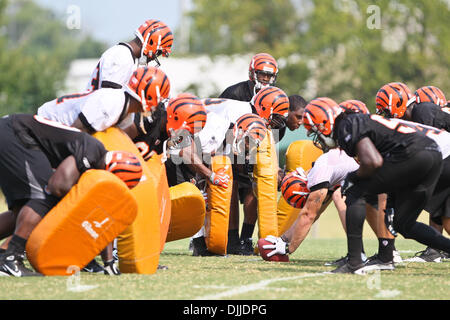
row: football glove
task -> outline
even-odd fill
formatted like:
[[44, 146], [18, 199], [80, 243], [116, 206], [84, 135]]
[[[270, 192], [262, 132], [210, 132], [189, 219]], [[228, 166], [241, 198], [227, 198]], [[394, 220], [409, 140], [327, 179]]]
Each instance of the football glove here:
[[227, 189], [230, 178], [230, 177], [226, 172], [226, 171], [228, 168], [228, 166], [224, 166], [226, 167], [222, 168], [215, 172], [212, 172], [211, 176], [209, 178], [211, 183], [215, 185], [220, 186]]
[[271, 245], [263, 245], [263, 249], [275, 249], [273, 250], [267, 254], [267, 257], [270, 257], [276, 254], [287, 255], [289, 252], [289, 243], [285, 242], [282, 238], [270, 235], [265, 238], [265, 240], [270, 242], [273, 244]]
[[117, 276], [121, 274], [121, 273], [114, 262], [114, 259], [104, 263], [104, 274], [107, 275], [117, 275]]

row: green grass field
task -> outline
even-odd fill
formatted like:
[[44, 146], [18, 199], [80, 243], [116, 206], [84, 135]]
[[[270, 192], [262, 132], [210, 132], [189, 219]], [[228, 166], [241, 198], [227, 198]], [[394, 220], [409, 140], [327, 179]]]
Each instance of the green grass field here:
[[[291, 263], [264, 262], [260, 257], [231, 256], [225, 257], [194, 257], [188, 249], [189, 239], [167, 243], [160, 257], [160, 264], [168, 266], [169, 270], [159, 270], [153, 275], [124, 274], [119, 277], [112, 277], [83, 273], [78, 277], [7, 278], [0, 276], [0, 300], [61, 300], [117, 300], [297, 300], [442, 300], [450, 300], [450, 262], [420, 264], [414, 263], [400, 265], [393, 271], [376, 272], [365, 276], [324, 274], [334, 268], [324, 266], [325, 262], [338, 258], [346, 253], [346, 240], [335, 210], [332, 206], [320, 219], [318, 224], [307, 239], [291, 257]], [[399, 238], [395, 244], [405, 259], [424, 247], [416, 242]], [[366, 227], [364, 244], [367, 254], [372, 255], [377, 249], [378, 243], [370, 229]], [[427, 219], [421, 216], [421, 220]]]

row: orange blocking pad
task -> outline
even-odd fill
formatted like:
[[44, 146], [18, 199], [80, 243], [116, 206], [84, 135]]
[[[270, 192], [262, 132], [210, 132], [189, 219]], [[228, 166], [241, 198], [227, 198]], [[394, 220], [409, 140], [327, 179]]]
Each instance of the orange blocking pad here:
[[171, 210], [172, 210], [170, 223], [167, 235], [167, 242], [173, 241], [190, 237], [197, 233], [204, 224], [205, 214], [205, 201], [199, 189], [194, 184], [187, 182], [185, 182], [170, 188]]
[[[159, 261], [161, 246], [160, 228], [161, 222], [159, 202], [160, 204], [161, 192], [158, 188], [160, 178], [151, 166], [143, 165], [143, 178], [137, 186], [131, 190], [137, 201], [138, 205], [138, 211], [137, 216], [133, 223], [120, 234], [117, 238], [118, 246], [119, 264], [120, 272], [125, 273], [152, 274], [156, 272]], [[129, 137], [118, 128], [109, 128], [105, 131], [95, 133], [94, 136], [102, 142], [108, 150], [123, 150], [131, 152], [136, 155], [142, 164], [145, 163], [138, 150]]]
[[261, 143], [258, 148], [256, 156], [256, 165], [254, 166], [253, 175], [256, 182], [256, 188], [255, 192], [257, 200], [258, 214], [258, 218], [259, 238], [264, 238], [269, 235], [278, 236], [277, 209], [277, 192], [278, 162], [276, 153], [275, 144], [272, 136], [272, 132], [268, 129], [268, 133], [265, 138]]
[[157, 189], [159, 193], [157, 200], [159, 201], [158, 208], [159, 206], [160, 228], [160, 251], [163, 251], [166, 240], [168, 233], [169, 227], [171, 220], [171, 200], [168, 182], [167, 178], [165, 165], [161, 161], [162, 155], [156, 155], [156, 154], [146, 161], [147, 166], [149, 166], [150, 171], [154, 173], [158, 182]]
[[225, 255], [226, 253], [228, 237], [228, 230], [230, 206], [232, 193], [233, 178], [231, 162], [229, 158], [225, 156], [215, 156], [211, 158], [211, 169], [215, 172], [221, 168], [227, 167], [226, 172], [230, 177], [230, 180], [227, 188], [214, 185], [208, 181], [208, 209], [206, 210], [205, 225], [205, 241], [209, 251], [221, 255]]
[[[291, 143], [286, 151], [286, 173], [292, 172], [294, 170], [298, 167], [302, 167], [306, 171], [311, 169], [313, 162], [323, 153], [322, 150], [316, 147], [311, 140], [299, 140]], [[278, 202], [277, 214], [278, 218], [278, 229], [279, 235], [281, 235], [290, 228], [290, 227], [295, 221], [301, 209], [294, 208], [287, 203], [281, 195]]]
[[79, 181], [59, 203], [48, 213], [32, 232], [27, 242], [26, 249], [28, 259], [34, 268], [45, 275], [71, 275], [75, 267], [81, 269], [85, 266], [124, 230], [136, 217], [138, 209], [138, 204], [126, 185], [112, 173], [102, 170], [89, 170], [81, 176]]

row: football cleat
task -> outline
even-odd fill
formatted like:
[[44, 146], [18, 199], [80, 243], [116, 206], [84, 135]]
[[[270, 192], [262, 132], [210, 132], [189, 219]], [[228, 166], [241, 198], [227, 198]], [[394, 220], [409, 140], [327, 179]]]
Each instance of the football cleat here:
[[403, 260], [400, 254], [397, 250], [393, 250], [393, 261], [395, 264], [402, 263], [403, 261]]
[[113, 260], [104, 263], [104, 274], [107, 275], [120, 275], [121, 273], [120, 271], [114, 262], [114, 259], [111, 259]]
[[393, 270], [395, 269], [393, 261], [384, 262], [379, 259], [377, 254], [373, 256], [368, 258], [367, 261], [361, 269], [361, 271], [366, 273], [367, 272], [375, 270]]
[[104, 273], [104, 268], [94, 259], [90, 262], [81, 270], [82, 272], [97, 273]]
[[44, 276], [41, 274], [36, 272], [25, 267], [24, 262], [23, 264], [24, 257], [23, 255], [13, 254], [8, 255], [4, 254], [0, 259], [0, 276], [26, 277], [33, 276]]
[[255, 255], [252, 238], [247, 238], [249, 239], [244, 239], [240, 241], [240, 247], [239, 245], [240, 251], [240, 255], [248, 256]]
[[450, 261], [450, 254], [446, 252], [442, 251], [441, 253], [442, 257], [441, 261]]
[[205, 239], [202, 235], [201, 237], [195, 238], [193, 240], [193, 256], [221, 256], [219, 255], [208, 251], [206, 244]]
[[406, 262], [422, 262], [420, 263], [427, 262], [431, 262], [440, 263], [442, 258], [442, 256], [440, 252], [439, 251], [429, 247], [428, 246], [425, 250], [417, 252], [414, 256], [414, 257], [407, 259], [403, 260]]
[[[348, 261], [348, 253], [347, 255], [336, 260], [335, 261], [327, 262], [323, 265], [328, 266], [333, 266], [340, 267], [347, 263]], [[361, 258], [363, 262], [366, 262], [367, 260], [367, 258], [364, 252], [361, 253]]]
[[345, 264], [331, 271], [330, 273], [337, 274], [343, 274], [347, 273], [354, 274], [362, 275], [366, 274], [366, 271], [362, 268], [364, 268], [365, 264], [363, 263], [356, 266], [352, 266], [349, 262], [346, 262]]

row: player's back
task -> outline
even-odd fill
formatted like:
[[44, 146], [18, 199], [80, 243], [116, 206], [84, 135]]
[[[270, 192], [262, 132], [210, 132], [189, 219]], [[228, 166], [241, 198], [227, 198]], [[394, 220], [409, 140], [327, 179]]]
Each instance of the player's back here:
[[125, 94], [123, 90], [117, 89], [103, 88], [98, 90], [66, 95], [59, 97], [42, 105], [37, 112], [38, 115], [50, 120], [56, 121], [68, 126], [71, 126], [81, 113], [90, 126], [96, 131], [101, 131], [117, 123], [123, 112], [125, 101]]
[[238, 118], [245, 114], [252, 113], [252, 109], [250, 103], [236, 100], [217, 98], [208, 98], [203, 100], [207, 113], [213, 112], [221, 117], [226, 118], [232, 123], [236, 122]]
[[100, 88], [120, 88], [126, 85], [132, 74], [137, 69], [137, 60], [133, 55], [129, 46], [124, 43], [120, 43], [108, 49], [104, 52], [92, 73], [87, 86], [86, 90], [96, 90]]
[[444, 111], [443, 111], [441, 107], [435, 104], [428, 102], [424, 102], [415, 105], [412, 111], [412, 121], [427, 125], [432, 126], [436, 128], [445, 130], [450, 132], [450, 114]]

